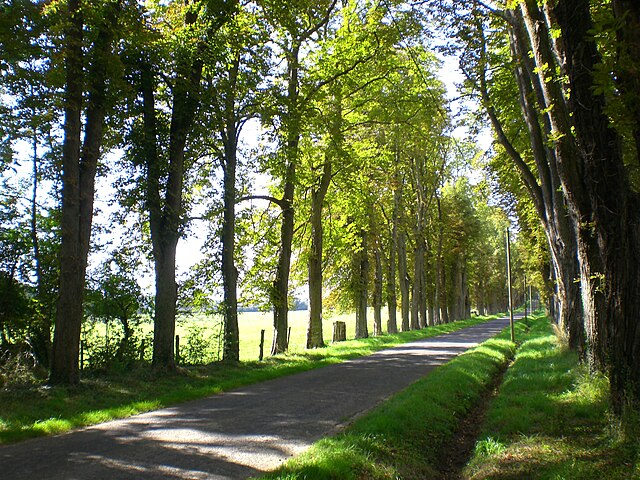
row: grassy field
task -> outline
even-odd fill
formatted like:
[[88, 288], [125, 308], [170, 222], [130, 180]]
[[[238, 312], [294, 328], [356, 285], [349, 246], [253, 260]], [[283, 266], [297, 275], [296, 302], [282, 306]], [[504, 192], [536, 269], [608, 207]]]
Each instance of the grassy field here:
[[[589, 376], [574, 353], [561, 348], [547, 319], [539, 315], [527, 324], [518, 321], [516, 335], [520, 343], [513, 363], [506, 372], [496, 397], [491, 401], [470, 461], [464, 469], [450, 477], [468, 480], [491, 479], [592, 479], [607, 480], [640, 479], [640, 438], [637, 421], [620, 422], [609, 414], [606, 378]], [[505, 332], [434, 371], [426, 377], [357, 421], [338, 436], [321, 440], [305, 453], [288, 461], [280, 469], [262, 478], [273, 480], [332, 479], [408, 479], [441, 478], [444, 458], [451, 456], [443, 449], [448, 448], [460, 419], [476, 403], [496, 372], [514, 352], [516, 346], [509, 341]]]
[[[162, 374], [154, 371], [144, 364], [123, 370], [86, 372], [78, 388], [50, 387], [40, 384], [30, 384], [0, 391], [0, 444], [14, 442], [31, 437], [61, 433], [79, 427], [127, 416], [202, 397], [252, 383], [315, 368], [372, 353], [377, 350], [417, 339], [437, 335], [473, 325], [495, 317], [478, 317], [420, 330], [332, 344], [325, 348], [308, 351], [300, 351], [301, 340], [296, 340], [304, 337], [304, 326], [301, 313], [297, 320], [293, 319], [292, 338], [292, 354], [266, 358], [264, 362], [246, 361], [234, 366], [217, 363], [179, 369], [175, 374]], [[244, 318], [241, 335], [250, 355], [257, 359], [256, 331], [258, 336], [262, 324], [249, 316]], [[353, 328], [354, 320], [346, 317], [349, 326]]]
[[[261, 330], [265, 330], [264, 353], [266, 357], [269, 353], [273, 336], [273, 314], [269, 312], [241, 312], [238, 319], [240, 336], [240, 361], [258, 361]], [[216, 351], [211, 352], [210, 359], [219, 360], [218, 350], [219, 344], [216, 338], [221, 330], [221, 318], [216, 316], [193, 315], [178, 317], [175, 333], [181, 337], [181, 346], [186, 347], [190, 332], [194, 328], [200, 331], [205, 340], [211, 340], [211, 348]], [[306, 351], [306, 338], [308, 322], [308, 311], [289, 311], [289, 325], [291, 329], [289, 349], [290, 353], [300, 353]], [[332, 341], [333, 322], [338, 321], [346, 322], [347, 328], [347, 338], [353, 338], [355, 333], [355, 316], [351, 314], [328, 314], [323, 319], [323, 336], [327, 345]], [[104, 323], [97, 323], [85, 335], [93, 345], [106, 345], [107, 335]], [[153, 330], [153, 325], [151, 321], [145, 321], [139, 326], [143, 336], [151, 337]], [[368, 326], [370, 335], [373, 331], [373, 312], [370, 308], [368, 315]], [[388, 314], [385, 308], [382, 317], [383, 331], [386, 331], [386, 326]], [[110, 326], [111, 336], [118, 327], [114, 321]], [[146, 356], [150, 355], [149, 349]]]

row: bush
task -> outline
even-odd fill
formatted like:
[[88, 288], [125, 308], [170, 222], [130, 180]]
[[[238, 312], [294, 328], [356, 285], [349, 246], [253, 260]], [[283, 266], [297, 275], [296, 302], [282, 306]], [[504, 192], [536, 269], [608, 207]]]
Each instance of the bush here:
[[40, 366], [35, 356], [29, 348], [21, 348], [15, 351], [9, 350], [3, 351], [0, 355], [0, 388], [28, 386], [38, 383], [46, 378], [46, 370]]
[[180, 356], [180, 363], [192, 365], [210, 363], [220, 359], [220, 355], [218, 343], [219, 337], [219, 333], [215, 332], [205, 337], [206, 328], [199, 325], [191, 325], [188, 330], [186, 345], [181, 349]]

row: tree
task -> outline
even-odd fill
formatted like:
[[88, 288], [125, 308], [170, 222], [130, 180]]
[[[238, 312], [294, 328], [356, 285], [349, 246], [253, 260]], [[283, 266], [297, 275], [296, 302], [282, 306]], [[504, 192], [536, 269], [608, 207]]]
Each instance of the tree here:
[[[549, 33], [541, 22], [545, 20], [538, 6], [528, 1], [520, 6], [527, 27], [536, 64], [539, 68], [545, 105], [559, 105], [548, 113], [553, 130], [560, 178], [576, 228], [587, 335], [592, 363], [609, 372], [614, 407], [620, 412], [627, 401], [636, 407], [640, 402], [640, 332], [638, 321], [640, 314], [640, 212], [637, 193], [629, 182], [618, 135], [606, 114], [604, 95], [595, 88], [595, 69], [601, 58], [592, 35], [593, 25], [589, 1], [568, 2], [563, 0], [554, 5], [551, 24], [559, 26], [562, 42], [555, 45], [566, 61], [565, 69], [571, 94], [565, 102], [559, 82], [541, 67], [555, 58], [550, 50]], [[634, 11], [626, 4], [627, 12], [633, 19]], [[621, 1], [617, 6], [625, 8]]]
[[245, 123], [258, 115], [260, 99], [260, 84], [267, 75], [269, 49], [265, 47], [268, 36], [264, 20], [258, 11], [252, 11], [246, 6], [241, 6], [233, 19], [217, 32], [216, 39], [219, 51], [211, 55], [205, 65], [202, 108], [200, 114], [208, 131], [200, 134], [206, 137], [212, 129], [217, 133], [216, 139], [209, 139], [211, 154], [217, 158], [223, 174], [223, 213], [219, 235], [221, 239], [221, 267], [223, 282], [224, 336], [223, 357], [225, 361], [235, 362], [239, 361], [239, 341], [237, 300], [238, 271], [236, 264], [236, 203], [243, 200], [237, 194], [238, 170], [238, 141]]
[[[61, 228], [60, 261], [60, 283], [49, 381], [54, 384], [77, 384], [79, 380], [78, 362], [80, 334], [83, 315], [83, 299], [92, 220], [96, 170], [101, 153], [105, 117], [109, 108], [108, 85], [108, 63], [114, 60], [113, 45], [117, 37], [118, 20], [122, 6], [120, 2], [111, 2], [95, 6], [100, 22], [89, 30], [92, 43], [90, 51], [91, 59], [85, 76], [85, 54], [84, 47], [85, 12], [80, 0], [69, 0], [67, 4], [68, 21], [65, 27], [65, 114], [64, 127]], [[85, 109], [83, 95], [88, 90]], [[84, 130], [84, 138], [81, 144], [81, 135]]]
[[[583, 0], [539, 4], [529, 0], [523, 0], [503, 9], [493, 9], [487, 12], [506, 23], [510, 47], [517, 61], [514, 72], [522, 118], [527, 128], [537, 175], [533, 174], [526, 158], [513, 145], [494, 108], [494, 101], [486, 95], [490, 81], [485, 75], [489, 61], [480, 16], [476, 15], [460, 31], [466, 39], [472, 38], [470, 56], [481, 68], [468, 76], [477, 82], [486, 107], [501, 143], [517, 167], [535, 205], [548, 237], [560, 295], [570, 308], [576, 304], [573, 278], [576, 263], [571, 246], [576, 245], [586, 339], [586, 356], [591, 366], [609, 372], [613, 403], [617, 411], [621, 411], [626, 400], [637, 403], [640, 392], [640, 382], [637, 374], [640, 370], [638, 315], [638, 223], [637, 192], [627, 172], [627, 165], [634, 165], [638, 155], [634, 144], [621, 143], [622, 136], [608, 115], [606, 91], [612, 91], [613, 76], [598, 74], [607, 45], [593, 38], [595, 29], [590, 2]], [[612, 2], [613, 16], [629, 18], [630, 22], [616, 32], [620, 38], [618, 53], [627, 60], [638, 53], [629, 27], [637, 17], [636, 7], [627, 2]], [[634, 132], [634, 95], [629, 96], [629, 61], [622, 61], [615, 68], [623, 108]], [[573, 317], [564, 319], [573, 345], [580, 343], [580, 322]], [[476, 14], [487, 6], [477, 2], [473, 10]], [[475, 25], [476, 36], [469, 36], [470, 25]], [[611, 32], [611, 26], [599, 25], [602, 30]], [[558, 186], [562, 187], [563, 197], [557, 196]]]
[[390, 41], [396, 38], [388, 34], [380, 22], [381, 11], [378, 6], [372, 5], [361, 6], [354, 3], [341, 9], [339, 25], [332, 37], [325, 38], [321, 45], [316, 68], [328, 82], [322, 96], [316, 100], [317, 109], [321, 112], [315, 122], [313, 135], [324, 133], [327, 142], [322, 145], [325, 154], [308, 156], [313, 160], [302, 176], [310, 175], [311, 203], [310, 207], [311, 243], [308, 256], [309, 310], [309, 324], [307, 336], [307, 349], [324, 346], [322, 330], [322, 307], [324, 226], [322, 220], [326, 197], [333, 178], [343, 166], [351, 161], [344, 147], [345, 132], [352, 128], [343, 111], [344, 96], [362, 95], [372, 83], [383, 79], [379, 72], [388, 69], [383, 55], [391, 53]]
[[175, 256], [177, 244], [180, 237], [184, 221], [183, 199], [185, 174], [190, 160], [186, 151], [187, 141], [192, 131], [200, 101], [200, 91], [207, 41], [235, 12], [236, 2], [232, 0], [213, 4], [198, 2], [179, 7], [173, 3], [164, 9], [159, 4], [155, 15], [166, 15], [176, 21], [175, 31], [166, 31], [167, 38], [173, 38], [175, 43], [169, 42], [170, 49], [168, 62], [171, 92], [166, 100], [170, 106], [170, 118], [168, 127], [161, 124], [166, 120], [156, 103], [157, 78], [161, 73], [153, 63], [152, 45], [147, 45], [148, 51], [140, 51], [138, 78], [141, 96], [142, 123], [138, 146], [146, 167], [146, 199], [155, 269], [155, 303], [153, 364], [157, 369], [175, 369], [174, 346], [177, 293]]
[[[573, 348], [581, 349], [584, 341], [579, 285], [574, 282], [577, 275], [575, 252], [575, 234], [566, 209], [553, 152], [546, 144], [551, 135], [549, 124], [539, 117], [535, 97], [539, 87], [525, 44], [522, 22], [509, 10], [488, 13], [477, 7], [459, 20], [458, 33], [464, 44], [460, 63], [469, 87], [476, 92], [494, 130], [497, 141], [506, 155], [497, 157], [492, 170], [497, 172], [501, 186], [514, 194], [518, 202], [531, 202], [536, 210], [548, 240], [554, 274], [557, 284], [557, 321], [567, 336], [568, 342]], [[512, 166], [507, 167], [499, 163], [498, 158], [504, 160], [508, 158]], [[512, 71], [500, 67], [511, 64]], [[519, 185], [514, 180], [514, 174], [520, 179]]]
[[[22, 228], [21, 218], [28, 218], [30, 253], [24, 252], [24, 261], [32, 271], [21, 280], [31, 290], [30, 319], [25, 326], [26, 339], [40, 364], [48, 368], [51, 354], [51, 335], [58, 283], [55, 253], [59, 248], [56, 233], [57, 221], [54, 202], [50, 200], [49, 183], [59, 178], [58, 143], [54, 132], [59, 126], [61, 84], [58, 73], [59, 65], [49, 58], [49, 50], [57, 48], [59, 40], [58, 35], [50, 33], [57, 20], [53, 14], [43, 14], [41, 5], [27, 0], [15, 0], [6, 4], [0, 12], [0, 43], [2, 51], [0, 84], [3, 94], [0, 107], [0, 127], [2, 164], [0, 174], [7, 174], [7, 181], [18, 184], [15, 191], [13, 185], [6, 185], [2, 192], [8, 197], [2, 202], [10, 204], [9, 197], [28, 199], [28, 206], [22, 202], [23, 208], [16, 208], [14, 219], [7, 219], [6, 229]], [[24, 161], [30, 162], [29, 190], [21, 184]]]
[[111, 258], [104, 262], [94, 278], [89, 283], [89, 290], [87, 296], [87, 310], [90, 316], [103, 319], [107, 321], [116, 320], [121, 324], [123, 334], [115, 356], [116, 360], [121, 361], [132, 358], [132, 353], [134, 330], [140, 322], [140, 315], [145, 309], [145, 299], [138, 283], [134, 276], [139, 267], [136, 261], [131, 262], [130, 253], [125, 250], [114, 252]]

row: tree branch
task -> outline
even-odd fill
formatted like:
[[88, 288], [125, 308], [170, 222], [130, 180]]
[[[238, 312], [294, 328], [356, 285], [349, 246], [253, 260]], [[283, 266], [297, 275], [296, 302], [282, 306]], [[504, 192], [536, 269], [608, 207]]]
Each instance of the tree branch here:
[[245, 201], [252, 200], [265, 200], [274, 203], [284, 210], [287, 206], [285, 201], [283, 199], [279, 199], [275, 197], [266, 195], [249, 195], [236, 199], [235, 203], [238, 204]]

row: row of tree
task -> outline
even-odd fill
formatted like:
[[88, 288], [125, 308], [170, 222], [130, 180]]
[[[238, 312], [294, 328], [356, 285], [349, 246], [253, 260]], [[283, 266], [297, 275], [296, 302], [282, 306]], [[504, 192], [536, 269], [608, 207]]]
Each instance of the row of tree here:
[[593, 368], [606, 372], [611, 380], [612, 399], [617, 411], [640, 400], [640, 210], [638, 203], [640, 109], [637, 67], [640, 63], [640, 8], [636, 2], [621, 0], [594, 2], [587, 0], [567, 0], [547, 1], [523, 0], [514, 2], [496, 2], [491, 6], [478, 1], [462, 7], [455, 2], [434, 2], [447, 13], [440, 19], [453, 39], [451, 49], [460, 53], [460, 65], [466, 77], [465, 89], [477, 97], [495, 133], [498, 146], [492, 167], [504, 188], [516, 195], [523, 224], [539, 222], [551, 256], [549, 289], [555, 290], [555, 315], [571, 347], [576, 348]]
[[[43, 364], [49, 365], [51, 383], [75, 383], [79, 381], [78, 360], [82, 322], [86, 314], [119, 318], [126, 339], [132, 337], [132, 320], [142, 309], [142, 291], [138, 282], [150, 257], [155, 279], [153, 365], [167, 370], [175, 367], [173, 341], [179, 296], [188, 297], [191, 306], [217, 308], [224, 318], [224, 360], [239, 360], [238, 285], [242, 281], [244, 295], [265, 299], [274, 313], [273, 355], [287, 350], [288, 313], [292, 281], [309, 286], [308, 348], [323, 346], [323, 300], [356, 309], [358, 337], [368, 336], [367, 305], [373, 305], [375, 333], [382, 333], [381, 308], [388, 305], [389, 333], [469, 316], [472, 303], [480, 312], [505, 308], [503, 213], [487, 204], [485, 190], [453, 177], [476, 152], [470, 147], [453, 141], [444, 88], [434, 75], [439, 63], [425, 47], [423, 16], [400, 3], [386, 2], [227, 1], [139, 2], [121, 0], [40, 2], [14, 0], [2, 9], [2, 145], [3, 151], [2, 258], [4, 302], [0, 327], [4, 346], [17, 338], [27, 338]], [[185, 281], [176, 280], [176, 255], [178, 240], [204, 221], [209, 231], [204, 258]], [[263, 143], [242, 150], [242, 130], [258, 119], [265, 132]], [[112, 196], [109, 221], [95, 226], [95, 198], [101, 194]], [[262, 193], [251, 186], [266, 179], [271, 186]], [[106, 239], [118, 234], [126, 239], [118, 246]], [[93, 291], [84, 303], [86, 287]]]

